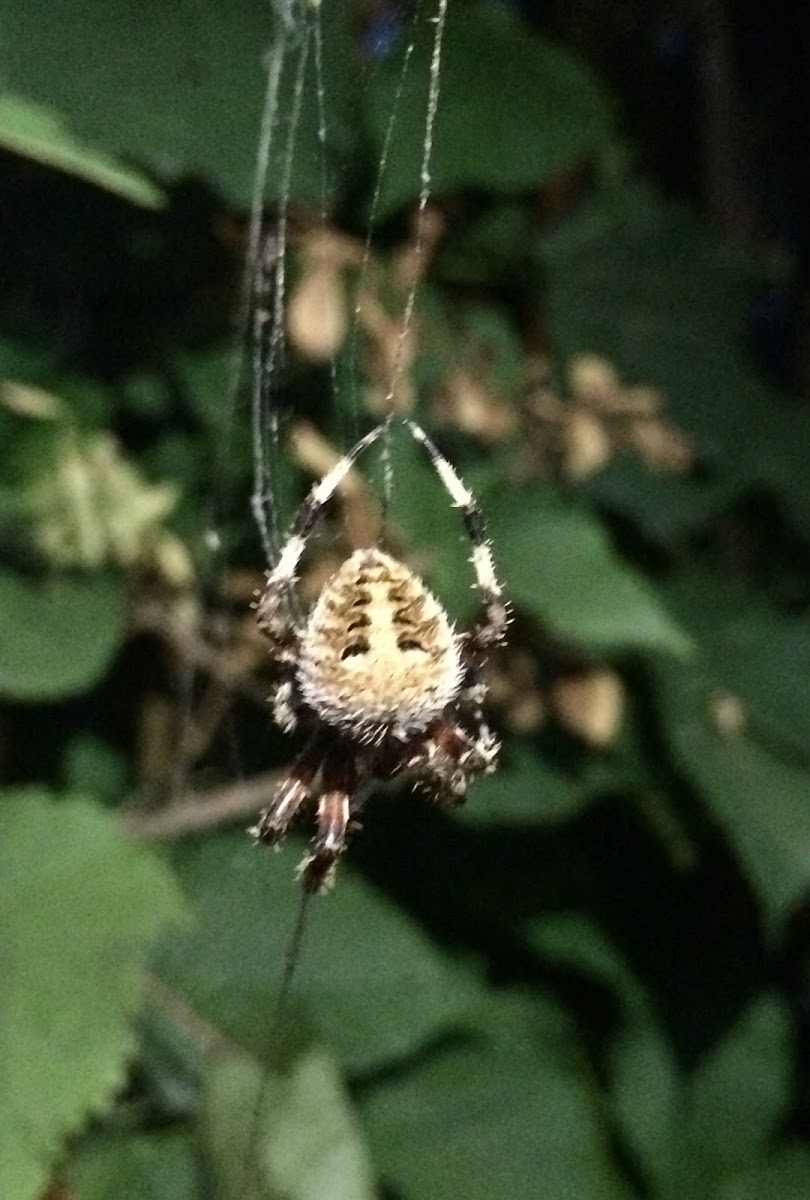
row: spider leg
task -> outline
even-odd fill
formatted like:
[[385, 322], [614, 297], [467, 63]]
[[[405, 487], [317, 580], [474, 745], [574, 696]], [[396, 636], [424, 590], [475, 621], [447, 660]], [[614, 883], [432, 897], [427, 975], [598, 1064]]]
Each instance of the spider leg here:
[[288, 672], [277, 685], [271, 697], [273, 708], [273, 718], [277, 726], [285, 733], [290, 733], [297, 727], [299, 718], [298, 708], [300, 700], [299, 690], [294, 676], [288, 667]]
[[352, 759], [347, 760], [344, 747], [341, 753], [335, 753], [324, 766], [323, 782], [324, 788], [319, 801], [317, 819], [317, 831], [308, 851], [298, 868], [298, 874], [308, 892], [315, 893], [328, 890], [333, 883], [338, 860], [346, 848], [346, 839], [350, 824], [350, 812], [352, 795], [357, 785], [357, 771]]
[[494, 769], [499, 747], [497, 740], [486, 725], [480, 724], [476, 737], [467, 731], [458, 723], [443, 720], [435, 725], [411, 747], [407, 767], [415, 773], [417, 789], [426, 794], [436, 803], [442, 806], [456, 806], [464, 803], [470, 784], [476, 775], [489, 773]]
[[291, 602], [291, 585], [283, 587], [273, 580], [273, 572], [266, 572], [266, 582], [263, 589], [254, 593], [256, 598], [252, 606], [256, 610], [258, 630], [271, 642], [273, 656], [277, 662], [291, 665], [296, 662], [300, 644], [300, 631], [297, 625]]
[[302, 753], [288, 774], [279, 784], [268, 807], [262, 811], [256, 824], [249, 831], [257, 841], [276, 847], [283, 840], [296, 814], [311, 795], [314, 782], [322, 763], [322, 749], [320, 741], [316, 736]]
[[266, 582], [255, 604], [258, 628], [273, 644], [275, 656], [279, 661], [292, 663], [296, 660], [300, 643], [300, 632], [296, 625], [291, 603], [293, 589], [297, 579], [297, 569], [309, 536], [335, 491], [364, 450], [380, 437], [386, 427], [381, 423], [367, 434], [317, 483], [313, 486], [298, 512], [286, 541], [273, 568], [266, 573]]
[[480, 654], [504, 641], [509, 620], [509, 614], [495, 570], [490, 544], [487, 538], [485, 521], [478, 503], [452, 466], [421, 427], [409, 419], [407, 423], [413, 436], [425, 449], [454, 506], [460, 509], [465, 530], [472, 546], [471, 562], [475, 576], [475, 585], [481, 595], [484, 605], [484, 617], [465, 637], [468, 649]]

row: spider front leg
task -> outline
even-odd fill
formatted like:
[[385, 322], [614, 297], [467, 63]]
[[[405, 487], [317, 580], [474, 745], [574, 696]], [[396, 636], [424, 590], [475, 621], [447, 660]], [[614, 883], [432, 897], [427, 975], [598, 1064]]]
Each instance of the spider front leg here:
[[309, 850], [299, 865], [298, 873], [306, 890], [311, 893], [326, 891], [332, 886], [338, 860], [346, 848], [346, 839], [350, 824], [351, 800], [357, 786], [358, 774], [354, 760], [346, 758], [346, 751], [344, 747], [341, 752], [335, 752], [324, 765], [322, 781], [323, 791], [318, 805], [317, 831]]
[[487, 537], [485, 520], [477, 501], [448, 460], [444, 457], [422, 428], [409, 419], [407, 423], [414, 437], [425, 449], [454, 506], [460, 510], [465, 530], [471, 544], [471, 562], [475, 577], [475, 586], [481, 597], [484, 607], [483, 616], [465, 637], [468, 651], [480, 659], [492, 648], [504, 642], [510, 619], [509, 612], [495, 569], [490, 542]]
[[301, 630], [297, 626], [294, 613], [294, 598], [298, 567], [309, 537], [322, 515], [329, 501], [363, 451], [377, 440], [387, 427], [383, 422], [363, 437], [321, 480], [312, 487], [306, 499], [299, 509], [292, 526], [272, 569], [266, 573], [266, 582], [255, 603], [258, 627], [271, 643], [275, 660], [295, 666], [300, 653]]
[[286, 567], [282, 570], [278, 568], [266, 574], [265, 587], [259, 592], [254, 605], [258, 629], [269, 642], [273, 658], [279, 663], [292, 667], [297, 660], [300, 646], [300, 631], [296, 625], [292, 610], [291, 593], [296, 578], [287, 574]]
[[291, 674], [279, 682], [272, 696], [272, 702], [273, 718], [277, 726], [285, 733], [290, 733], [297, 727], [299, 718], [299, 696], [295, 679]]

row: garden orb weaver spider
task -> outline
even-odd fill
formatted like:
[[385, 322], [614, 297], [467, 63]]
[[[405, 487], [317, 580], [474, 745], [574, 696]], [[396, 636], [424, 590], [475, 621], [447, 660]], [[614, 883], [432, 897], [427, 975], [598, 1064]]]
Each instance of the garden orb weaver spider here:
[[469, 631], [457, 633], [441, 605], [411, 568], [378, 548], [355, 549], [325, 585], [304, 621], [297, 622], [292, 601], [299, 563], [309, 537], [334, 492], [359, 457], [388, 428], [385, 422], [366, 435], [311, 489], [256, 603], [257, 621], [281, 674], [273, 697], [275, 722], [287, 733], [301, 725], [311, 730], [308, 743], [251, 831], [258, 841], [277, 846], [300, 809], [317, 799], [317, 830], [298, 871], [307, 892], [323, 891], [331, 884], [339, 857], [345, 849], [356, 796], [373, 779], [390, 779], [407, 772], [420, 790], [440, 805], [461, 804], [474, 777], [494, 770], [499, 744], [483, 720], [481, 708], [486, 689], [480, 674], [488, 650], [503, 641], [509, 619], [478, 504], [455, 471], [419, 425], [407, 419], [409, 432], [425, 449], [454, 506], [459, 508], [472, 548], [470, 561], [483, 605], [482, 617]]

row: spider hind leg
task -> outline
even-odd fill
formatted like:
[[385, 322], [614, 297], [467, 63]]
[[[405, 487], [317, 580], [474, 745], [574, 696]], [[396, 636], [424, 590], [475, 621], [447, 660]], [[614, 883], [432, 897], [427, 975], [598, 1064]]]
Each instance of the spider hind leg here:
[[257, 841], [272, 846], [278, 846], [286, 835], [292, 822], [302, 807], [311, 796], [314, 782], [320, 767], [319, 747], [316, 740], [311, 743], [299, 758], [289, 773], [279, 784], [268, 807], [262, 811], [256, 824], [249, 831]]
[[334, 882], [338, 860], [346, 848], [346, 840], [351, 824], [351, 797], [357, 782], [355, 770], [351, 762], [340, 761], [336, 758], [325, 764], [323, 782], [324, 790], [319, 801], [317, 817], [317, 830], [309, 849], [299, 865], [297, 873], [307, 891], [313, 893], [328, 891]]
[[414, 788], [433, 802], [443, 807], [459, 806], [465, 802], [467, 790], [476, 776], [489, 773], [494, 769], [499, 747], [496, 739], [486, 725], [481, 725], [477, 736], [472, 736], [460, 725], [443, 720], [414, 746], [408, 765], [415, 775]]

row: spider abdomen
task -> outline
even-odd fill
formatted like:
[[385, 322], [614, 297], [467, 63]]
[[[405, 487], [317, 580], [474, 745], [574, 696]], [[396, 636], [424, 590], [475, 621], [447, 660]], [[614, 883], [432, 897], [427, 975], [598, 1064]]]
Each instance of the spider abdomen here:
[[425, 729], [458, 694], [462, 671], [456, 635], [441, 605], [409, 567], [379, 549], [355, 550], [323, 589], [309, 616], [297, 672], [302, 699], [322, 720], [363, 740], [374, 740], [388, 733], [403, 736]]

